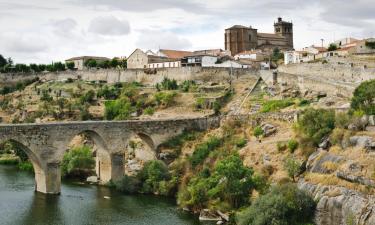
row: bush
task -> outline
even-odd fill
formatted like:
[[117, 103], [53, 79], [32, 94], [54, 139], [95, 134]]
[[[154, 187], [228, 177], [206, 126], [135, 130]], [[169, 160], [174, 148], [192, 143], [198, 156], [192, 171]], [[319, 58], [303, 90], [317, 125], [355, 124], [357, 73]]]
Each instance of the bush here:
[[263, 129], [259, 126], [255, 127], [255, 128], [253, 132], [254, 136], [257, 138], [258, 138], [263, 135], [264, 135], [264, 133]]
[[115, 181], [115, 185], [116, 189], [127, 194], [133, 194], [137, 192], [138, 192], [139, 188], [140, 182], [136, 177], [133, 177], [125, 175], [122, 179], [116, 182]]
[[374, 115], [375, 113], [375, 101], [374, 103], [375, 95], [375, 80], [370, 80], [362, 83], [356, 88], [353, 94], [353, 97], [351, 101], [351, 108], [355, 110], [360, 110], [364, 111], [367, 115]]
[[109, 87], [106, 85], [99, 90], [98, 89], [97, 96], [99, 98], [103, 98], [107, 100], [113, 100], [118, 98], [120, 94], [120, 89], [117, 87]]
[[160, 88], [164, 90], [177, 90], [178, 88], [177, 81], [173, 79], [171, 81], [170, 79], [165, 77], [162, 82], [157, 84], [157, 89], [161, 89]]
[[302, 139], [306, 142], [311, 142], [314, 146], [318, 146], [323, 137], [328, 136], [335, 127], [335, 112], [332, 110], [318, 109], [314, 109], [310, 108], [310, 109], [305, 110], [299, 120], [298, 120], [296, 128], [299, 134], [302, 135]]
[[156, 102], [159, 106], [168, 107], [172, 104], [176, 95], [176, 93], [174, 92], [159, 92], [154, 95], [154, 98]]
[[26, 162], [20, 162], [17, 167], [19, 167], [17, 168], [23, 171], [32, 172], [34, 172], [34, 169], [32, 163], [28, 161], [24, 161]]
[[281, 100], [270, 100], [266, 102], [262, 105], [262, 107], [260, 111], [264, 113], [269, 112], [273, 112], [278, 111], [281, 109], [288, 107], [292, 105], [294, 105], [294, 101], [291, 99], [285, 99]]
[[301, 168], [301, 163], [292, 157], [288, 157], [285, 161], [284, 164], [284, 168], [287, 172], [290, 178], [292, 178], [293, 181], [295, 181], [295, 177], [300, 174]]
[[83, 104], [88, 103], [92, 103], [94, 100], [95, 95], [96, 95], [94, 90], [89, 90], [89, 91], [85, 93], [85, 94], [80, 97], [80, 103]]
[[312, 198], [306, 193], [298, 189], [295, 185], [289, 184], [285, 184], [285, 185], [273, 187], [269, 193], [261, 196], [249, 207], [237, 214], [236, 218], [239, 225], [271, 225], [275, 224], [282, 225], [297, 225], [306, 224], [312, 222], [316, 205]]
[[148, 107], [144, 110], [144, 114], [149, 115], [150, 115], [150, 116], [154, 114], [155, 111], [153, 107]]
[[61, 164], [62, 174], [64, 176], [70, 175], [73, 174], [80, 174], [89, 172], [94, 169], [95, 165], [95, 160], [93, 157], [93, 155], [89, 146], [81, 146], [72, 149], [65, 153]]
[[184, 207], [197, 208], [206, 207], [211, 201], [219, 201], [220, 202], [219, 208], [225, 206], [225, 210], [232, 208], [238, 208], [248, 203], [250, 194], [255, 185], [252, 178], [253, 170], [244, 166], [241, 159], [238, 154], [232, 154], [217, 162], [212, 172], [205, 170], [193, 177], [190, 181], [187, 187], [186, 187], [179, 191], [178, 200], [179, 204]]
[[299, 144], [296, 140], [292, 139], [288, 141], [287, 146], [290, 153], [294, 153], [294, 151], [298, 148]]
[[122, 99], [112, 100], [105, 102], [105, 116], [104, 114], [105, 119], [110, 120], [125, 120], [130, 118], [131, 114], [136, 111], [135, 110], [133, 106], [132, 108], [131, 102], [126, 98], [120, 98]]
[[195, 167], [200, 164], [206, 159], [210, 152], [221, 145], [221, 141], [219, 138], [215, 137], [210, 137], [207, 141], [197, 146], [196, 147], [190, 159], [191, 163], [192, 166]]
[[334, 51], [338, 49], [337, 45], [333, 43], [331, 43], [328, 48], [327, 50], [330, 51]]
[[180, 89], [184, 92], [195, 91], [197, 88], [197, 86], [194, 80], [186, 80], [180, 85]]
[[278, 152], [282, 152], [286, 150], [287, 148], [287, 143], [285, 142], [279, 142], [281, 141], [277, 142], [277, 146], [276, 144]]
[[239, 138], [235, 140], [235, 144], [238, 148], [242, 148], [245, 147], [246, 143], [247, 145], [247, 141], [244, 137], [240, 137], [242, 138]]
[[138, 173], [138, 177], [142, 184], [141, 192], [146, 193], [151, 193], [160, 192], [159, 189], [159, 182], [169, 180], [170, 176], [168, 170], [168, 168], [163, 161], [157, 160], [153, 160], [155, 161], [150, 161], [146, 163], [142, 170]]

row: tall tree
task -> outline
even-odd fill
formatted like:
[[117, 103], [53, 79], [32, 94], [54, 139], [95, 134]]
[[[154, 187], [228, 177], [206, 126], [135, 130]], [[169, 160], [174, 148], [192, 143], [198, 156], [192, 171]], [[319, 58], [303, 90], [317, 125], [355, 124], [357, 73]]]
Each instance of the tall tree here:
[[0, 53], [0, 68], [4, 67], [7, 63], [7, 61]]

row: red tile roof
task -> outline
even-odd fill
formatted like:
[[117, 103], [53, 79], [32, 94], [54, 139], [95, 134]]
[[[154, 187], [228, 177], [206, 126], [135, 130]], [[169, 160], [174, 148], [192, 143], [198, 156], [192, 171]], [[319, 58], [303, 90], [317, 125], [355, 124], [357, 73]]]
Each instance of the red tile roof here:
[[166, 56], [166, 57], [176, 59], [180, 59], [187, 56], [192, 54], [194, 52], [187, 51], [171, 50], [161, 49], [158, 51]]

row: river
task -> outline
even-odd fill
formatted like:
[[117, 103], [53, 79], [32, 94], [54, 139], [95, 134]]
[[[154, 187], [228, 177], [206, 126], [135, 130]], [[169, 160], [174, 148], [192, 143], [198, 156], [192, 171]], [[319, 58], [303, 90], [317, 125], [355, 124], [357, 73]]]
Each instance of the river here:
[[[62, 185], [61, 195], [55, 196], [46, 195], [34, 192], [34, 177], [31, 173], [20, 171], [15, 166], [10, 166], [0, 165], [0, 224], [13, 225], [92, 225], [96, 224], [103, 225], [121, 224], [132, 225], [193, 225], [200, 224], [196, 217], [184, 212], [178, 210], [173, 199], [163, 198], [153, 196], [135, 195], [131, 196], [125, 195], [109, 188], [100, 186], [84, 185], [64, 181]], [[107, 195], [111, 199], [104, 199]]]

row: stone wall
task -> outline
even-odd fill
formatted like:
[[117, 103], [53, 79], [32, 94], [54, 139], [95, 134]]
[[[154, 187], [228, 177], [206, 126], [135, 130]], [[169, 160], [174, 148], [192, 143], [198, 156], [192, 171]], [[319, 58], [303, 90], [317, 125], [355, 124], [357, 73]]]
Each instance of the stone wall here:
[[310, 63], [292, 64], [280, 66], [278, 70], [282, 73], [298, 75], [333, 81], [344, 83], [353, 84], [357, 85], [362, 82], [366, 80], [375, 79], [375, 68], [366, 68], [361, 65], [352, 65], [346, 61], [342, 63], [334, 61], [334, 62], [323, 64], [321, 62], [317, 63]]
[[299, 188], [309, 193], [317, 203], [317, 207], [315, 215], [315, 225], [342, 225], [346, 224], [355, 225], [371, 225], [375, 224], [375, 196], [367, 195], [341, 187], [320, 185], [308, 183], [301, 179], [298, 184]]
[[[110, 69], [96, 69], [77, 71], [67, 71], [42, 74], [41, 77], [47, 80], [65, 80], [69, 78], [75, 79], [80, 78], [87, 81], [104, 81], [108, 83], [125, 82], [131, 82], [136, 81], [148, 85], [154, 85], [159, 82], [160, 82], [166, 77], [170, 79], [174, 79], [180, 82], [187, 80], [192, 80], [204, 82], [210, 81], [211, 82], [218, 82], [229, 81], [231, 72], [230, 68], [213, 68], [191, 67], [183, 67], [181, 68], [172, 68], [150, 69], [128, 69], [124, 70]], [[233, 69], [232, 72], [233, 79], [243, 76], [250, 75], [258, 75], [257, 71], [250, 69]]]

